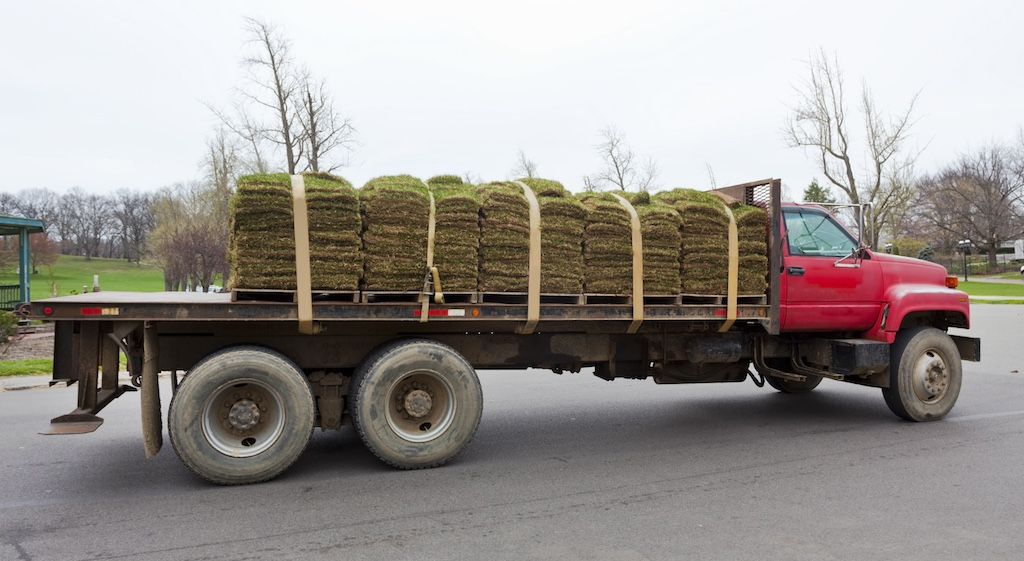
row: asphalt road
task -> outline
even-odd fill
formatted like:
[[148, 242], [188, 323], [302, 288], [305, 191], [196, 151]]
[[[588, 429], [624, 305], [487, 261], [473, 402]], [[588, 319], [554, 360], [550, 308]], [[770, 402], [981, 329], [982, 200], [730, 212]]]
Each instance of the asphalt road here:
[[967, 363], [960, 402], [946, 421], [922, 424], [902, 422], [888, 412], [878, 390], [826, 381], [812, 395], [788, 396], [747, 384], [660, 387], [648, 382], [606, 382], [585, 374], [557, 376], [543, 371], [481, 372], [486, 408], [476, 441], [453, 465], [433, 470], [400, 473], [377, 463], [350, 430], [316, 435], [305, 457], [279, 480], [256, 486], [224, 488], [206, 484], [187, 473], [168, 446], [154, 461], [143, 460], [136, 399], [126, 397], [103, 412], [107, 423], [91, 436], [45, 437], [36, 434], [50, 416], [72, 409], [74, 389], [29, 390], [0, 393], [0, 560], [160, 559], [517, 559], [755, 559], [1020, 559], [1024, 537], [1024, 306], [976, 305], [974, 334], [983, 338], [984, 363]]

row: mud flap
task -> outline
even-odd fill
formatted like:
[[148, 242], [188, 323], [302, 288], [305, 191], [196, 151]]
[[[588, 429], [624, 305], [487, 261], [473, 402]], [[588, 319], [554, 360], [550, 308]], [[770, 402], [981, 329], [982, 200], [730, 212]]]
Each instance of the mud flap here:
[[144, 327], [143, 340], [143, 361], [140, 398], [142, 428], [146, 458], [150, 459], [159, 453], [162, 446], [162, 419], [159, 384], [158, 355], [158, 343], [156, 329], [151, 323], [147, 322]]

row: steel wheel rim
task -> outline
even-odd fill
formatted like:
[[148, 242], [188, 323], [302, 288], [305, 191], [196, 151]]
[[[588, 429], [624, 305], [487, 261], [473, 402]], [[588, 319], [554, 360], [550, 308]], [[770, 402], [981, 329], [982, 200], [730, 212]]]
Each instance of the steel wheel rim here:
[[276, 390], [262, 382], [252, 379], [238, 379], [222, 385], [212, 392], [203, 407], [202, 426], [204, 435], [208, 443], [219, 452], [232, 458], [246, 458], [256, 456], [273, 446], [284, 431], [286, 416], [282, 398]]
[[452, 386], [440, 373], [430, 370], [417, 370], [405, 374], [390, 385], [386, 395], [385, 418], [391, 430], [404, 440], [420, 443], [430, 441], [439, 437], [449, 429], [453, 423], [456, 410], [456, 403]]
[[936, 349], [930, 348], [923, 351], [914, 363], [911, 374], [911, 386], [916, 397], [925, 404], [932, 404], [941, 401], [948, 391], [950, 384], [950, 372], [943, 355]]

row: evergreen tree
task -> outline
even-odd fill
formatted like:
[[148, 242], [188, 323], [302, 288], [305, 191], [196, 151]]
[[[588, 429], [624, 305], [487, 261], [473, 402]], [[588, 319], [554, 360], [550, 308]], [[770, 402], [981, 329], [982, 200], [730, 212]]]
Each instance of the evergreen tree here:
[[827, 186], [823, 186], [818, 183], [817, 179], [813, 179], [809, 186], [804, 190], [803, 199], [804, 202], [826, 203], [832, 204], [836, 203], [836, 200], [831, 193]]

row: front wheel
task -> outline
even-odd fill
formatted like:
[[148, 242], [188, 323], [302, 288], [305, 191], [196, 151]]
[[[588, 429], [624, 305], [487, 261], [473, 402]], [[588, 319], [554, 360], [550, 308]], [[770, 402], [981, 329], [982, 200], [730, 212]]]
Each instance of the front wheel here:
[[932, 327], [921, 327], [899, 332], [892, 348], [889, 387], [881, 389], [887, 405], [894, 414], [908, 421], [928, 421], [941, 419], [952, 409], [959, 395], [962, 379], [961, 357], [955, 344], [946, 332]]
[[400, 341], [386, 345], [371, 354], [357, 370], [353, 378], [351, 394], [353, 423], [365, 445], [380, 459], [389, 465], [403, 469], [413, 469], [439, 466], [454, 458], [472, 439], [479, 423], [482, 411], [482, 391], [474, 369], [463, 357], [450, 347], [434, 341], [420, 339]]

